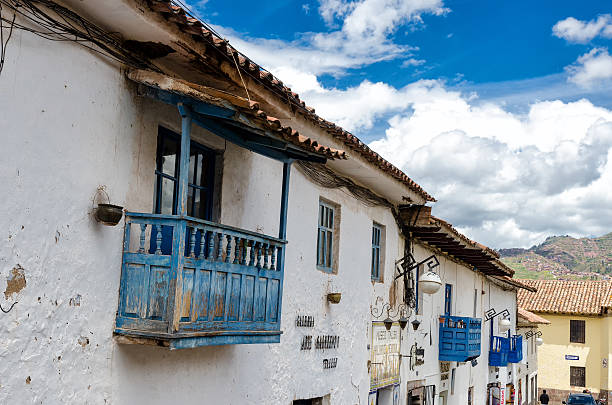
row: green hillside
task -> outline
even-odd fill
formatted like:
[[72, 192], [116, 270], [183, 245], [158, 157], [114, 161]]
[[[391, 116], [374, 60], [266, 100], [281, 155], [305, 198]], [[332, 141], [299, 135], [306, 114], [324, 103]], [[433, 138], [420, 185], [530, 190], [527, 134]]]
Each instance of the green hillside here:
[[529, 249], [514, 248], [510, 249], [500, 249], [501, 260], [515, 270], [516, 278], [541, 279], [599, 279], [612, 277], [612, 232], [603, 236], [592, 238], [574, 238], [570, 236], [555, 236], [549, 237], [542, 243]]

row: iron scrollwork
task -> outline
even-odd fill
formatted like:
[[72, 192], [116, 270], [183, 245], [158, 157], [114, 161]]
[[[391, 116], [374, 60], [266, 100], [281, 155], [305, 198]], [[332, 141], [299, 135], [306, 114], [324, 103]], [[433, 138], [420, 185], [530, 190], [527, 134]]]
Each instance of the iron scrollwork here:
[[528, 339], [534, 336], [537, 338], [542, 336], [542, 332], [540, 331], [536, 331], [530, 330], [525, 333], [525, 338]]
[[503, 318], [510, 318], [510, 314], [508, 310], [506, 309], [498, 313], [493, 307], [485, 312], [485, 322], [491, 320], [497, 316], [502, 315]]
[[404, 255], [404, 257], [400, 259], [395, 263], [398, 274], [395, 277], [395, 281], [399, 278], [403, 278], [404, 286], [404, 303], [411, 308], [416, 308], [415, 279], [413, 271], [414, 270], [419, 268], [419, 266], [425, 265], [430, 272], [432, 270], [439, 266], [439, 261], [435, 255], [432, 255], [423, 260], [417, 262], [413, 255], [407, 250]]

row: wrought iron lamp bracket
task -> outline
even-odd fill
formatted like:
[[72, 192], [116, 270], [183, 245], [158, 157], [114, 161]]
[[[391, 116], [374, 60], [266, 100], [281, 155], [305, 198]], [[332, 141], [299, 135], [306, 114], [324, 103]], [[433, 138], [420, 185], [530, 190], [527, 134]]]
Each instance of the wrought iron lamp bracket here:
[[500, 315], [503, 315], [503, 318], [510, 318], [510, 312], [506, 309], [498, 313], [494, 308], [492, 308], [485, 312], [485, 322], [491, 320]]
[[525, 333], [525, 338], [528, 339], [535, 336], [536, 338], [542, 336], [542, 332], [540, 331], [536, 331], [530, 330]]

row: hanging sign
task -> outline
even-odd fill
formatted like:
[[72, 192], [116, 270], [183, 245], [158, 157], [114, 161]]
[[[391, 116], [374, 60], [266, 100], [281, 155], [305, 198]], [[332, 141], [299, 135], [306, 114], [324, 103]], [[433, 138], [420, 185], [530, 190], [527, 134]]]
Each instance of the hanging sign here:
[[400, 383], [400, 335], [401, 331], [399, 323], [394, 323], [389, 331], [387, 330], [383, 322], [372, 322], [371, 376], [370, 389], [375, 390], [379, 388]]

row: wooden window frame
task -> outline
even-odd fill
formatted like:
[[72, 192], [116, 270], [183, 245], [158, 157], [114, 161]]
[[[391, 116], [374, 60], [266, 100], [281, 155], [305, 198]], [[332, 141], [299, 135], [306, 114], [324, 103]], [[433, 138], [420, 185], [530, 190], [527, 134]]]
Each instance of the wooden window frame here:
[[338, 250], [337, 242], [339, 226], [339, 206], [324, 199], [320, 199], [317, 220], [317, 246], [316, 261], [317, 269], [326, 273], [337, 273], [337, 258]]
[[[577, 387], [586, 387], [586, 367], [574, 366], [570, 366], [570, 386]], [[583, 374], [580, 376], [576, 376], [577, 372]], [[580, 378], [583, 380], [581, 381], [577, 381], [576, 378]], [[579, 383], [582, 382], [582, 384]]]
[[377, 282], [383, 281], [384, 265], [383, 267], [384, 247], [384, 237], [385, 233], [384, 226], [374, 222], [372, 226], [372, 238], [371, 261], [371, 280]]
[[569, 339], [570, 343], [577, 343], [584, 344], [586, 339], [586, 320], [570, 320], [570, 337]]
[[[178, 181], [181, 151], [180, 138], [180, 134], [159, 125], [156, 155], [156, 163], [155, 174], [156, 178], [155, 201], [154, 213], [161, 214], [161, 202], [163, 178], [169, 180], [173, 183], [173, 190], [172, 215], [176, 215], [178, 190]], [[216, 159], [215, 152], [211, 149], [192, 140], [190, 141], [190, 151], [196, 151], [193, 172], [190, 164], [188, 176], [196, 182], [198, 173], [202, 170], [198, 164], [200, 160], [199, 156], [206, 157], [209, 163], [206, 167], [206, 173], [199, 173], [201, 178], [209, 178], [210, 184], [206, 186], [188, 182], [188, 196], [191, 191], [193, 196], [190, 205], [188, 209], [193, 217], [200, 218], [206, 220], [212, 220], [213, 212], [213, 198], [215, 191], [215, 169]], [[168, 140], [174, 141], [177, 146], [177, 153], [175, 161], [174, 176], [164, 173], [162, 169], [162, 154], [163, 146]], [[196, 200], [195, 195], [197, 191], [202, 191], [206, 192], [206, 200], [199, 202], [205, 205], [203, 218], [195, 213], [195, 204]]]

